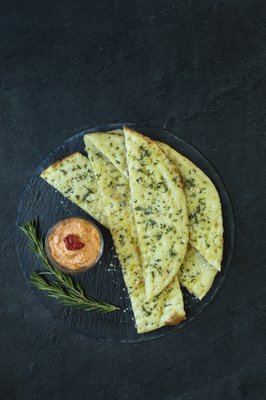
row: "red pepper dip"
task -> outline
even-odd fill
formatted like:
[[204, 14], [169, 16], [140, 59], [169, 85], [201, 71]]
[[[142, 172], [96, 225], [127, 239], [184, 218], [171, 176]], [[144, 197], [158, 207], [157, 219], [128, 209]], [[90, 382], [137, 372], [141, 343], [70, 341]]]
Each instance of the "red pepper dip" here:
[[61, 267], [74, 271], [82, 270], [93, 266], [101, 254], [102, 248], [102, 237], [95, 225], [85, 219], [79, 218], [69, 218], [61, 221], [52, 228], [47, 237], [48, 255]]

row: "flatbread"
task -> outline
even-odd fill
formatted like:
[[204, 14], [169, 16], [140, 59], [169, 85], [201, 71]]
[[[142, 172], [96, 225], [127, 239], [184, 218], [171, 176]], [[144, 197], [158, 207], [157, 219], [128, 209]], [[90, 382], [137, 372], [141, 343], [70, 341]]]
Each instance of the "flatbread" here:
[[124, 127], [127, 164], [132, 204], [137, 231], [138, 241], [141, 253], [142, 264], [147, 301], [156, 296], [168, 285], [178, 272], [186, 253], [188, 241], [188, 222], [186, 202], [179, 173], [174, 163], [169, 160], [155, 142], [130, 128]]
[[119, 129], [113, 131], [105, 132], [96, 132], [90, 134], [90, 142], [96, 146], [105, 156], [126, 178], [128, 177], [127, 170], [127, 166], [125, 152], [125, 146], [123, 130]]
[[101, 198], [98, 192], [98, 185], [94, 175], [93, 169], [89, 159], [78, 152], [56, 162], [43, 171], [40, 176], [58, 191], [75, 204], [77, 205], [107, 228], [108, 223], [104, 213], [101, 210], [105, 208], [101, 205]]
[[158, 143], [165, 153], [176, 165], [179, 171], [183, 181], [187, 204], [189, 223], [190, 243], [207, 261], [219, 271], [221, 270], [221, 265], [223, 250], [223, 225], [221, 205], [219, 195], [215, 187], [209, 178], [198, 167], [185, 157], [164, 143]]
[[142, 333], [147, 332], [168, 324], [175, 324], [185, 319], [185, 314], [182, 294], [177, 276], [175, 278], [162, 294], [153, 298], [150, 302], [146, 300], [145, 286], [142, 271], [138, 242], [133, 215], [131, 207], [130, 192], [128, 182], [124, 175], [119, 171], [114, 166], [94, 145], [95, 141], [91, 134], [84, 136], [85, 145], [91, 160], [98, 183], [103, 201], [109, 225], [116, 249], [122, 268], [124, 278], [131, 301], [132, 307], [134, 314], [138, 333]]
[[213, 283], [215, 277], [218, 271], [212, 266], [190, 245], [189, 245], [184, 261], [178, 273], [179, 282], [183, 286], [191, 293], [201, 300], [207, 293], [210, 289]]

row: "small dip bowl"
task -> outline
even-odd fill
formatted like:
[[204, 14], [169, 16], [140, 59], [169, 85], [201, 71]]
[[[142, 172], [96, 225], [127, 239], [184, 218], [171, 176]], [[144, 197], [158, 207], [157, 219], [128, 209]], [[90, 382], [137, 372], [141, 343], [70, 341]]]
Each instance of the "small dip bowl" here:
[[104, 242], [102, 234], [98, 227], [92, 222], [86, 219], [78, 217], [72, 217], [61, 220], [51, 227], [48, 232], [45, 239], [45, 248], [47, 256], [53, 266], [68, 274], [75, 275], [86, 271], [96, 265], [102, 256], [104, 248]]

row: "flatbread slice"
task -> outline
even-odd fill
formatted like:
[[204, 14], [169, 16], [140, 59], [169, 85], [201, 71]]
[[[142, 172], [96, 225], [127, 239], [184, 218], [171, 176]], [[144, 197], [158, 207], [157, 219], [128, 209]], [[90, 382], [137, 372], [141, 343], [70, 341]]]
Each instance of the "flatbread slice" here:
[[101, 210], [105, 208], [101, 206], [101, 198], [98, 192], [98, 185], [94, 175], [93, 169], [90, 160], [77, 151], [76, 153], [56, 162], [43, 171], [40, 176], [68, 199], [88, 213], [103, 225], [107, 227], [108, 223], [104, 213]]
[[189, 245], [184, 261], [178, 273], [179, 282], [183, 286], [191, 293], [201, 300], [207, 293], [210, 289], [213, 283], [215, 277], [218, 271], [205, 260], [191, 245]]
[[124, 127], [125, 142], [130, 191], [131, 191], [132, 205], [141, 255], [147, 300], [151, 299], [159, 294], [171, 281], [177, 273], [182, 263], [187, 250], [188, 238], [188, 220], [185, 196], [182, 187], [181, 179], [175, 164], [168, 159], [156, 143], [139, 133], [129, 128]]
[[128, 177], [127, 170], [127, 166], [125, 154], [125, 146], [123, 130], [118, 129], [113, 131], [103, 132], [96, 132], [90, 134], [90, 142], [96, 146], [105, 156], [110, 162], [114, 164], [119, 171], [127, 178]]
[[162, 294], [154, 298], [150, 301], [146, 301], [146, 296], [137, 236], [131, 207], [130, 192], [128, 182], [124, 175], [119, 171], [114, 166], [94, 145], [90, 134], [84, 137], [85, 144], [93, 166], [95, 174], [97, 178], [110, 229], [115, 245], [116, 250], [121, 264], [124, 278], [129, 294], [136, 323], [138, 333], [142, 333], [151, 331], [165, 325], [177, 324], [185, 318], [185, 314], [182, 295], [177, 275], [175, 278]]
[[163, 143], [159, 143], [160, 147], [171, 161], [175, 163], [179, 171], [183, 181], [187, 204], [189, 221], [190, 243], [204, 258], [207, 261], [219, 271], [221, 270], [221, 265], [223, 250], [223, 225], [221, 204], [219, 195], [214, 185], [211, 181], [196, 165], [169, 146]]

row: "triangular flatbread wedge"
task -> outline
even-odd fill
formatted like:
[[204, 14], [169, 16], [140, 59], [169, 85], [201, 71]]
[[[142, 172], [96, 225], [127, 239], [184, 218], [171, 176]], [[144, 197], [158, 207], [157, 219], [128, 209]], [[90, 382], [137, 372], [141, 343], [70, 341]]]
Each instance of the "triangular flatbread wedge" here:
[[72, 202], [80, 207], [103, 225], [107, 227], [107, 220], [103, 212], [101, 211], [104, 208], [100, 205], [101, 199], [98, 193], [98, 186], [94, 174], [90, 160], [80, 153], [77, 152], [65, 158], [56, 162], [43, 171], [40, 176]]
[[95, 141], [90, 133], [84, 137], [86, 148], [90, 157], [97, 179], [111, 232], [122, 268], [124, 278], [130, 297], [135, 318], [138, 332], [141, 333], [147, 332], [165, 325], [178, 323], [185, 318], [182, 293], [179, 286], [178, 278], [176, 277], [161, 295], [154, 298], [150, 301], [146, 301], [146, 297], [140, 257], [137, 237], [133, 215], [131, 207], [130, 192], [127, 179], [114, 166], [94, 145]]
[[169, 146], [163, 143], [158, 143], [170, 160], [175, 163], [178, 168], [184, 184], [184, 189], [186, 197], [188, 211], [189, 221], [190, 243], [205, 259], [219, 271], [221, 270], [221, 265], [223, 250], [223, 225], [221, 205], [219, 195], [215, 187], [211, 181], [196, 165]]
[[132, 204], [141, 254], [147, 301], [159, 294], [171, 281], [177, 273], [182, 263], [187, 250], [188, 238], [188, 222], [186, 202], [179, 173], [174, 163], [169, 160], [155, 142], [133, 130], [125, 127], [124, 130], [128, 173]]
[[178, 273], [179, 282], [183, 286], [191, 293], [195, 295], [200, 300], [205, 296], [211, 287], [213, 283], [215, 277], [218, 271], [212, 266], [190, 245], [189, 245], [184, 261]]

